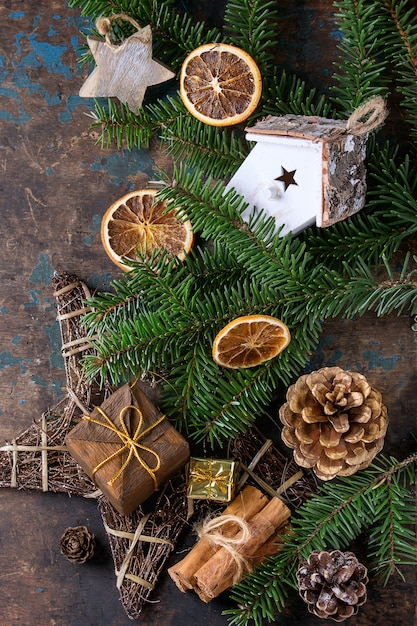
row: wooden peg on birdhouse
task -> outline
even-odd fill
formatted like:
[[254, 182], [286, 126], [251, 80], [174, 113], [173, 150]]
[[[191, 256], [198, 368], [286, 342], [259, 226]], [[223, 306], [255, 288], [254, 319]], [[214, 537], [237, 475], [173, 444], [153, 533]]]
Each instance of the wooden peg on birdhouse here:
[[276, 218], [277, 228], [282, 227], [281, 234], [296, 233], [315, 223], [318, 227], [327, 227], [352, 215], [364, 207], [366, 192], [366, 142], [370, 131], [381, 125], [387, 114], [384, 99], [377, 97], [355, 110], [347, 121], [337, 120], [314, 116], [287, 115], [279, 117], [269, 116], [250, 128], [246, 128], [248, 140], [256, 142], [255, 146], [227, 185], [227, 190], [234, 188], [249, 204], [242, 217], [247, 221], [262, 209], [267, 215]]
[[[126, 103], [131, 111], [136, 113], [141, 106], [147, 87], [167, 81], [175, 76], [173, 72], [152, 58], [152, 33], [150, 24], [142, 29], [133, 18], [123, 14], [118, 14], [108, 18], [100, 18], [96, 24], [98, 32], [106, 38], [102, 39], [92, 36], [87, 37], [87, 42], [96, 62], [96, 67], [83, 84], [78, 95], [82, 97], [117, 97], [121, 102]], [[123, 20], [128, 21], [136, 28], [136, 32], [117, 45], [113, 40], [111, 27], [114, 20]]]

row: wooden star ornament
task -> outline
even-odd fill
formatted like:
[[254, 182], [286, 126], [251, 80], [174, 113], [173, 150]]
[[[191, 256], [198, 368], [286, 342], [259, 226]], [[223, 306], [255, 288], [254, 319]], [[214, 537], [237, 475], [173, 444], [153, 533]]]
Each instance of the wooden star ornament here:
[[117, 97], [121, 102], [126, 103], [131, 111], [135, 113], [141, 107], [147, 87], [167, 81], [175, 76], [173, 72], [152, 58], [152, 33], [150, 24], [142, 29], [135, 23], [138, 30], [119, 45], [112, 43], [110, 36], [110, 28], [111, 20], [106, 17], [105, 22], [107, 27], [105, 40], [89, 35], [87, 42], [96, 62], [96, 67], [83, 84], [78, 95], [82, 97]]

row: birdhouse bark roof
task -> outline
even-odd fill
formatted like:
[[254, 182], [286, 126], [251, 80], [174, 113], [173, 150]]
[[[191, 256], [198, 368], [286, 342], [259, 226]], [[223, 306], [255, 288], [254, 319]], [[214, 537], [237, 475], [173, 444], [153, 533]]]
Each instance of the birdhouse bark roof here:
[[289, 114], [288, 115], [277, 117], [271, 115], [260, 121], [254, 127], [248, 127], [244, 130], [252, 134], [298, 137], [315, 141], [331, 141], [339, 137], [344, 134], [350, 134], [346, 129], [346, 120], [337, 120], [314, 116], [293, 115]]

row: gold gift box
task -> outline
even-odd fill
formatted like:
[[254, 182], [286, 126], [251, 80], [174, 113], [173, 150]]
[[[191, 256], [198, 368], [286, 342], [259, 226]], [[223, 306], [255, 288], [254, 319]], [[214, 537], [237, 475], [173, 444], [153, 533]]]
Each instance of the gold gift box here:
[[204, 499], [222, 502], [228, 502], [232, 500], [235, 494], [240, 467], [240, 462], [236, 460], [191, 457], [189, 462], [188, 471], [188, 479], [187, 496], [192, 499]]

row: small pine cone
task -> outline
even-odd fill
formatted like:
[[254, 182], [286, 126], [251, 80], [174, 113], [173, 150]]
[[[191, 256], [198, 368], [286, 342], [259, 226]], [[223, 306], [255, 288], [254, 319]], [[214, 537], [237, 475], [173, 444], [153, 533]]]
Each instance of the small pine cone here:
[[338, 367], [327, 367], [302, 376], [287, 391], [287, 402], [280, 408], [279, 415], [283, 424], [282, 439], [287, 446], [294, 449], [294, 459], [300, 467], [311, 468], [321, 480], [327, 481], [337, 476], [348, 476], [368, 466], [376, 455], [382, 449], [388, 423], [387, 409], [382, 402], [381, 394], [370, 385], [362, 374], [344, 370]]
[[340, 623], [358, 612], [358, 607], [364, 604], [367, 598], [366, 587], [368, 580], [366, 567], [360, 563], [352, 552], [343, 552], [336, 550], [329, 552], [321, 552], [317, 550], [311, 553], [307, 561], [302, 564], [296, 574], [300, 595], [307, 604], [309, 612], [321, 618], [329, 618]]
[[79, 526], [75, 527], [70, 527], [65, 530], [60, 540], [60, 549], [62, 554], [70, 561], [74, 563], [84, 563], [93, 556], [96, 544], [94, 535], [88, 530], [86, 526]]

